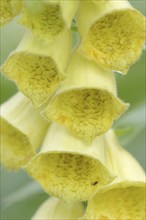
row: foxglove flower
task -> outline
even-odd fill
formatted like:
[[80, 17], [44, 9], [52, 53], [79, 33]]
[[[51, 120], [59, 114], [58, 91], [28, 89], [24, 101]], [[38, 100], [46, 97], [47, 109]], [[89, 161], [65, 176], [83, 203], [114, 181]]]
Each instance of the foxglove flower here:
[[8, 23], [9, 22], [16, 16], [20, 13], [22, 6], [22, 0], [0, 0], [0, 4], [1, 8], [0, 13], [0, 26], [2, 26]]
[[84, 211], [84, 207], [83, 207], [82, 203], [78, 202], [70, 206], [65, 206], [65, 204], [60, 200], [56, 198], [52, 197], [51, 197], [42, 204], [36, 212], [32, 218], [32, 220], [62, 220], [70, 220], [68, 219], [74, 220], [72, 219], [76, 220], [83, 215]]
[[67, 71], [67, 80], [62, 83], [62, 84], [50, 101], [48, 106], [44, 112], [44, 113], [49, 120], [55, 121], [67, 127], [72, 134], [80, 138], [90, 144], [97, 135], [101, 135], [107, 131], [111, 126], [114, 120], [116, 119], [127, 109], [128, 105], [124, 103], [117, 97], [116, 86], [114, 75], [111, 71], [105, 71], [99, 67], [93, 62], [89, 61], [82, 56], [77, 53], [74, 53], [70, 61]]
[[145, 19], [143, 15], [138, 11], [133, 8], [127, 0], [120, 0], [116, 1], [110, 0], [106, 1], [98, 0], [92, 1], [81, 1], [79, 9], [77, 14], [78, 22], [78, 28], [81, 35], [81, 40], [80, 51], [83, 55], [89, 59], [94, 61], [100, 65], [105, 69], [119, 71], [123, 73], [121, 74], [126, 74], [129, 68], [139, 57], [143, 48], [146, 36], [145, 33]]
[[3, 65], [2, 68], [2, 72], [11, 79], [15, 81], [19, 88], [26, 96], [30, 98], [32, 102], [35, 106], [39, 106], [48, 99], [49, 95], [55, 90], [58, 85], [60, 81], [64, 79], [64, 73], [68, 60], [70, 53], [70, 47], [71, 41], [70, 36], [70, 30], [64, 30], [56, 39], [56, 40], [51, 43], [47, 43], [36, 38], [32, 33], [28, 32], [26, 34], [17, 49], [13, 52], [10, 55]]
[[63, 0], [35, 0], [27, 1], [29, 0], [24, 0], [24, 5], [22, 13], [22, 18], [20, 19], [20, 23], [31, 29], [34, 34], [41, 39], [48, 41], [54, 40], [55, 37], [63, 30], [67, 28], [70, 28], [72, 21], [78, 7], [78, 0], [73, 1]]
[[48, 124], [43, 118], [40, 114], [39, 110], [35, 109], [28, 99], [20, 93], [17, 94], [7, 101], [1, 106], [1, 162], [6, 168], [11, 169], [19, 169], [28, 162], [30, 158], [34, 156], [36, 151], [40, 146], [46, 133], [47, 127], [48, 129]]
[[106, 150], [103, 145], [102, 137], [97, 137], [94, 141], [91, 146], [88, 146], [78, 139], [73, 137], [65, 128], [60, 125], [53, 123], [50, 127], [48, 132], [46, 136], [42, 147], [41, 152], [29, 161], [25, 168], [29, 175], [33, 177], [37, 181], [38, 181], [45, 190], [48, 193], [63, 200], [64, 202], [68, 203], [72, 203], [78, 201], [85, 201], [89, 199], [96, 191], [105, 185], [113, 181], [115, 177], [108, 169], [106, 165], [106, 160], [105, 155], [108, 157]]
[[139, 219], [144, 220], [146, 211], [145, 196], [146, 185], [145, 182], [146, 179], [144, 171], [138, 163], [127, 151], [120, 147], [113, 132], [114, 131], [109, 131], [105, 136], [104, 142], [107, 154], [110, 155], [110, 160], [105, 162], [109, 163], [108, 164], [108, 168], [118, 177], [112, 183], [104, 187], [95, 194], [89, 201], [85, 216], [81, 219], [111, 219]]

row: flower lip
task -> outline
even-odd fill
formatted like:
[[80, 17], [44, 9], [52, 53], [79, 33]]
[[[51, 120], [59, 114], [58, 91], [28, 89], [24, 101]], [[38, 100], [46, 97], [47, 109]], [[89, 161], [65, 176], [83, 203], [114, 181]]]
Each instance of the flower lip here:
[[[48, 153], [43, 153], [37, 156], [29, 162], [25, 168], [28, 173], [38, 182], [39, 182], [46, 192], [61, 199], [67, 203], [72, 203], [76, 201], [85, 201], [89, 199], [91, 195], [95, 193], [101, 187], [112, 180], [108, 175], [101, 164], [97, 160], [93, 158], [87, 157], [87, 155], [81, 155], [73, 153], [52, 152], [53, 151]], [[101, 176], [104, 175], [104, 177]]]
[[63, 75], [59, 72], [58, 68], [55, 62], [51, 57], [47, 56], [38, 55], [34, 53], [29, 53], [26, 51], [22, 51], [20, 52], [16, 52], [12, 53], [6, 62], [2, 67], [2, 69], [3, 73], [11, 79], [15, 81], [19, 88], [27, 97], [31, 99], [32, 103], [37, 106], [39, 106], [48, 99], [49, 96], [57, 87], [60, 81], [64, 79]]
[[[18, 170], [30, 160], [35, 154], [37, 150], [42, 142], [47, 130], [48, 126], [48, 122], [43, 119], [40, 114], [40, 109], [35, 109], [28, 99], [20, 93], [18, 93], [9, 100], [1, 105], [1, 162], [6, 168], [11, 169]], [[37, 124], [37, 129], [35, 128]]]
[[106, 219], [120, 219], [122, 216], [122, 219], [132, 219], [130, 218], [138, 219], [139, 217], [144, 220], [145, 212], [145, 190], [146, 184], [143, 182], [137, 182], [123, 181], [123, 182], [115, 184], [110, 184], [109, 186], [105, 187], [98, 192], [92, 199], [89, 203], [89, 205], [85, 214], [81, 219], [98, 218], [100, 219], [103, 215]]
[[[93, 14], [89, 15], [89, 22], [87, 21], [88, 26], [83, 29], [82, 26], [87, 25], [83, 23], [85, 23], [87, 19], [83, 21], [81, 16], [83, 9], [81, 9], [78, 20], [79, 24], [79, 30], [81, 34], [82, 38], [81, 44], [79, 48], [79, 52], [87, 58], [95, 62], [103, 68], [107, 70], [118, 70], [124, 75], [127, 73], [130, 66], [136, 62], [140, 56], [145, 40], [145, 27], [144, 29], [145, 20], [144, 16], [139, 12], [131, 7], [128, 3], [127, 1], [119, 1], [119, 5], [117, 1], [110, 1], [106, 3], [106, 7], [101, 6], [90, 3], [86, 3], [92, 5], [93, 10], [93, 6], [99, 10], [99, 16], [97, 12], [93, 19]], [[81, 8], [86, 6], [82, 4]], [[121, 8], [119, 7], [121, 3]]]
[[68, 89], [57, 94], [51, 99], [49, 104], [44, 111], [44, 115], [49, 119], [57, 122], [63, 125], [68, 128], [73, 135], [80, 138], [90, 144], [92, 143], [93, 139], [97, 136], [101, 135], [107, 131], [111, 126], [114, 120], [118, 118], [128, 107], [130, 105], [122, 103], [122, 101], [106, 90], [94, 88], [81, 88], [71, 89], [71, 87], [69, 91]]
[[[24, 25], [31, 29], [34, 34], [42, 39], [52, 40], [52, 38], [58, 34], [65, 26], [63, 19], [62, 20], [61, 15], [60, 6], [59, 8], [58, 4], [49, 4], [44, 2], [42, 3], [41, 3], [39, 8], [36, 9], [36, 11], [31, 8], [27, 7], [28, 4], [28, 2], [26, 6], [25, 4], [22, 11], [22, 16], [19, 22], [19, 23]], [[54, 22], [55, 26], [55, 29], [53, 25], [52, 25]]]
[[1, 0], [0, 4], [1, 8], [0, 22], [0, 26], [2, 26], [8, 23], [16, 16], [20, 13], [22, 6], [22, 0]]
[[146, 177], [144, 171], [137, 161], [124, 149], [120, 147], [117, 140], [113, 130], [111, 130], [104, 135], [104, 145], [106, 148], [106, 152], [108, 156], [106, 161], [108, 167], [111, 171], [117, 175], [117, 178], [110, 184], [105, 186], [94, 194], [94, 195], [89, 201], [87, 209], [85, 215], [80, 219], [93, 219], [91, 218], [100, 219], [104, 216], [106, 220], [107, 219], [136, 219], [141, 218], [139, 219], [144, 219], [145, 211], [145, 189], [146, 185], [145, 181]]
[[45, 116], [50, 120], [55, 121], [67, 127], [72, 134], [80, 138], [90, 144], [97, 135], [101, 135], [109, 129], [115, 119], [119, 117], [128, 107], [128, 104], [123, 103], [117, 96], [116, 85], [114, 75], [111, 71], [106, 71], [100, 68], [97, 64], [86, 59], [81, 55], [74, 50], [70, 62], [67, 68], [66, 73], [67, 78], [60, 86], [50, 100], [47, 107], [44, 112]]
[[1, 150], [1, 162], [7, 169], [14, 170], [20, 169], [20, 167], [21, 167], [27, 163], [35, 154], [35, 149], [33, 149], [31, 144], [27, 136], [22, 132], [2, 118], [1, 119], [1, 145], [2, 143]]
[[69, 59], [70, 51], [70, 39], [71, 41], [70, 31], [66, 29], [56, 38], [56, 40], [50, 43], [42, 41], [34, 36], [31, 32], [27, 32], [16, 50], [10, 55], [1, 68], [3, 73], [11, 79], [15, 81], [20, 90], [29, 98], [30, 98], [33, 104], [38, 107], [48, 99], [50, 95], [54, 92], [58, 85], [65, 77], [64, 72]]
[[78, 1], [73, 1], [69, 2], [65, 0], [63, 1], [44, 1], [40, 2], [35, 0], [34, 2], [28, 1], [25, 2], [22, 12], [22, 16], [20, 19], [19, 23], [24, 24], [22, 25], [26, 26], [31, 29], [32, 32], [38, 37], [46, 41], [52, 41], [56, 39], [57, 35], [61, 33], [64, 29], [69, 28], [70, 28], [72, 20], [76, 11], [78, 7]]
[[100, 188], [114, 180], [115, 178], [110, 171], [106, 165], [105, 153], [102, 144], [102, 137], [98, 137], [92, 144], [90, 147], [78, 139], [74, 137], [63, 127], [55, 123], [53, 123], [50, 127], [46, 136], [41, 150], [39, 154], [34, 157], [25, 167], [25, 169], [29, 174], [32, 177], [41, 184], [45, 191], [54, 196], [58, 197], [67, 203], [72, 203], [76, 201], [85, 201]]

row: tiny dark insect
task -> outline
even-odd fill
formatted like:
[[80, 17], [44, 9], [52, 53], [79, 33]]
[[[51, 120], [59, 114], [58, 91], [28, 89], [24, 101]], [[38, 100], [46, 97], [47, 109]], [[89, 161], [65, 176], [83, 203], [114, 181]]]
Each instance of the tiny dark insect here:
[[98, 183], [98, 181], [95, 182], [90, 184], [93, 185], [97, 185]]

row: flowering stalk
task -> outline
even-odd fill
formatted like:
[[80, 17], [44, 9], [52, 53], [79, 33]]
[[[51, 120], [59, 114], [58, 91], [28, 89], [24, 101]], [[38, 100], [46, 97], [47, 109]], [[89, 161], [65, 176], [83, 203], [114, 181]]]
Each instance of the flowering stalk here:
[[[44, 203], [33, 216], [31, 220], [46, 219], [67, 219], [118, 220], [139, 219], [144, 220], [145, 209], [144, 205], [145, 175], [142, 169], [132, 156], [119, 146], [113, 130], [109, 130], [112, 126], [113, 122], [125, 112], [129, 105], [118, 98], [115, 77], [113, 71], [119, 71], [126, 74], [130, 66], [139, 58], [145, 40], [144, 31], [144, 17], [137, 10], [133, 9], [127, 0], [84, 0], [23, 0], [17, 5], [15, 0], [2, 0], [2, 24], [6, 23], [20, 12], [22, 3], [22, 15], [19, 22], [29, 29], [16, 50], [10, 55], [2, 67], [2, 72], [16, 83], [22, 94], [20, 92], [1, 106], [1, 119], [2, 123], [1, 136], [2, 143], [1, 162], [7, 168], [16, 170], [23, 167], [28, 174], [40, 184], [47, 193], [58, 198], [50, 198]], [[77, 29], [82, 38], [78, 48], [74, 50], [70, 59], [71, 41], [71, 24], [77, 11]], [[85, 213], [81, 201], [89, 201]], [[36, 109], [29, 100], [36, 106], [41, 108]], [[42, 112], [47, 120], [42, 117]], [[48, 121], [52, 121], [49, 127]]]
[[144, 171], [138, 163], [127, 151], [120, 147], [113, 132], [114, 131], [109, 131], [104, 138], [104, 142], [106, 149], [106, 153], [111, 155], [110, 160], [107, 159], [108, 168], [118, 177], [112, 183], [104, 187], [100, 190], [90, 199], [85, 215], [81, 219], [145, 219], [145, 192], [146, 186], [145, 182], [146, 178]]
[[60, 86], [55, 94], [50, 101], [48, 106], [44, 112], [44, 113], [49, 120], [55, 121], [67, 127], [72, 134], [80, 138], [90, 144], [97, 135], [101, 135], [107, 131], [111, 126], [114, 120], [120, 116], [127, 108], [128, 104], [123, 103], [117, 96], [115, 79], [113, 73], [110, 71], [105, 71], [99, 67], [94, 63], [86, 59], [82, 56], [75, 52], [73, 54], [67, 69], [67, 78]]
[[37, 219], [44, 220], [52, 220], [56, 219], [63, 220], [76, 219], [76, 220], [83, 215], [84, 211], [84, 207], [83, 207], [82, 203], [78, 202], [70, 206], [66, 207], [64, 203], [60, 200], [56, 198], [52, 197], [51, 197], [42, 204], [32, 218], [32, 220], [39, 220]]
[[27, 1], [29, 0], [24, 0], [24, 8], [23, 6], [22, 16], [19, 22], [32, 30], [33, 33], [38, 37], [46, 41], [51, 41], [63, 30], [67, 28], [70, 28], [72, 21], [78, 7], [78, 0], [77, 1], [59, 0], [35, 0]]
[[32, 105], [29, 100], [20, 93], [18, 93], [6, 102], [1, 106], [1, 163], [6, 167], [10, 169], [19, 169], [29, 161], [31, 157], [35, 155], [36, 151], [40, 146], [46, 133], [48, 127], [48, 123], [41, 117], [39, 110], [35, 109]]
[[89, 59], [94, 61], [99, 64], [102, 68], [110, 70], [120, 71], [122, 74], [126, 74], [129, 68], [139, 57], [143, 48], [145, 40], [145, 19], [143, 15], [138, 11], [133, 8], [127, 0], [121, 0], [115, 1], [111, 0], [105, 1], [97, 0], [92, 1], [81, 1], [79, 9], [77, 13], [78, 28], [81, 35], [81, 40], [80, 51], [83, 55]]
[[34, 105], [39, 106], [48, 99], [49, 95], [54, 91], [60, 82], [60, 81], [64, 79], [64, 73], [68, 60], [70, 54], [70, 50], [71, 38], [69, 30], [64, 30], [56, 39], [56, 40], [51, 43], [47, 43], [36, 38], [32, 33], [28, 32], [26, 34], [17, 49], [13, 52], [10, 55], [3, 65], [2, 68], [2, 72], [11, 79], [15, 81], [21, 91], [28, 97], [29, 97]]
[[9, 22], [16, 16], [20, 13], [22, 6], [22, 0], [1, 0], [0, 3], [1, 10], [0, 11], [0, 26], [2, 26], [8, 23]]
[[47, 192], [51, 195], [58, 197], [67, 203], [71, 203], [77, 201], [85, 201], [89, 199], [96, 191], [105, 185], [113, 181], [115, 177], [108, 169], [106, 165], [106, 160], [105, 155], [108, 157], [106, 154], [106, 150], [103, 145], [102, 137], [97, 137], [94, 141], [91, 146], [88, 146], [78, 139], [74, 137], [64, 128], [60, 125], [54, 123], [50, 127], [45, 139], [40, 153], [33, 158], [26, 166], [26, 171], [36, 180], [40, 183], [45, 190]]

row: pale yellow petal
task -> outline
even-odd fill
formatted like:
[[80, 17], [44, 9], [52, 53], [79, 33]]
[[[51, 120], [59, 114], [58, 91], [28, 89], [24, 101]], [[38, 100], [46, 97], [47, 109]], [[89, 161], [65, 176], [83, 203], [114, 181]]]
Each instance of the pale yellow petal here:
[[31, 160], [27, 165], [25, 169], [35, 180], [39, 182], [46, 192], [54, 196], [58, 197], [67, 203], [71, 203], [77, 201], [85, 201], [89, 199], [96, 191], [105, 185], [113, 181], [116, 178], [112, 174], [108, 169], [105, 158], [106, 150], [103, 146], [103, 141], [102, 137], [97, 137], [93, 142], [91, 146], [88, 146], [78, 139], [73, 137], [65, 128], [55, 123], [51, 125], [47, 134], [40, 153]]
[[29, 1], [25, 0], [22, 14], [22, 18], [20, 19], [20, 23], [26, 26], [31, 29], [34, 34], [40, 38], [45, 40], [48, 41], [54, 40], [54, 39], [63, 29], [67, 27], [70, 28], [72, 20], [74, 16], [78, 6], [78, 1], [71, 1], [65, 0], [61, 1], [61, 0], [54, 1], [34, 0]]
[[41, 41], [34, 37], [31, 33], [27, 33], [26, 35], [18, 47], [17, 50], [12, 53], [5, 62], [2, 67], [2, 72], [11, 79], [15, 81], [20, 90], [31, 100], [34, 105], [38, 106], [47, 100], [50, 94], [56, 89], [58, 85], [64, 78], [64, 71], [68, 62], [69, 57], [70, 53], [70, 31], [66, 30], [60, 34], [56, 40], [52, 43], [48, 43]]
[[40, 146], [46, 133], [47, 127], [48, 129], [48, 124], [43, 118], [40, 114], [40, 111], [34, 108], [28, 99], [24, 97], [20, 92], [13, 97], [1, 106], [1, 162], [6, 168], [11, 169], [20, 169], [24, 165], [34, 156], [36, 151]]
[[9, 22], [16, 16], [20, 13], [22, 6], [22, 0], [0, 0], [0, 26], [2, 26], [8, 23]]
[[74, 135], [89, 143], [97, 136], [101, 135], [107, 131], [111, 127], [114, 120], [116, 119], [127, 109], [128, 105], [123, 102], [117, 97], [116, 92], [116, 85], [113, 73], [109, 71], [105, 71], [97, 66], [97, 64], [87, 60], [83, 57], [77, 53], [74, 53], [72, 57], [69, 65], [67, 70], [68, 76], [67, 80], [64, 82], [50, 101], [50, 102], [44, 113], [48, 119], [55, 121], [63, 125], [68, 128], [70, 132]]
[[90, 201], [85, 216], [81, 219], [89, 219], [108, 220], [133, 219], [133, 220], [137, 219], [144, 220], [146, 212], [145, 207], [146, 207], [145, 198], [146, 194], [145, 196], [146, 185], [143, 183], [135, 184], [133, 183], [129, 184], [129, 186], [124, 183], [122, 184], [118, 184], [110, 188], [107, 188], [106, 191], [100, 192]]
[[138, 11], [132, 8], [130, 4], [126, 0], [122, 1], [121, 0], [117, 1], [110, 0], [108, 1], [103, 1], [93, 1], [97, 3], [95, 4], [90, 1], [85, 1], [81, 2], [80, 7], [78, 11], [78, 25], [79, 31], [81, 35], [81, 40], [80, 51], [83, 55], [89, 59], [94, 61], [100, 65], [105, 69], [108, 69], [120, 72], [123, 74], [126, 74], [130, 66], [136, 62], [140, 55], [143, 48], [146, 37], [145, 26], [145, 19], [143, 15]]
[[53, 219], [60, 220], [67, 220], [76, 219], [76, 220], [83, 215], [84, 211], [84, 208], [81, 202], [78, 202], [70, 206], [65, 206], [65, 204], [60, 200], [56, 198], [52, 197], [51, 197], [42, 204], [32, 218], [32, 220], [55, 220]]
[[109, 156], [106, 161], [110, 170], [117, 175], [118, 178], [113, 182], [107, 186], [104, 187], [100, 190], [90, 199], [85, 215], [82, 219], [91, 219], [108, 220], [131, 219], [138, 219], [145, 220], [146, 209], [145, 211], [146, 205], [145, 200], [146, 196], [145, 192], [146, 188], [145, 180], [146, 180], [145, 174], [143, 170], [136, 160], [125, 150], [119, 146], [119, 145], [112, 130], [105, 135], [105, 146], [107, 150], [107, 153]]

